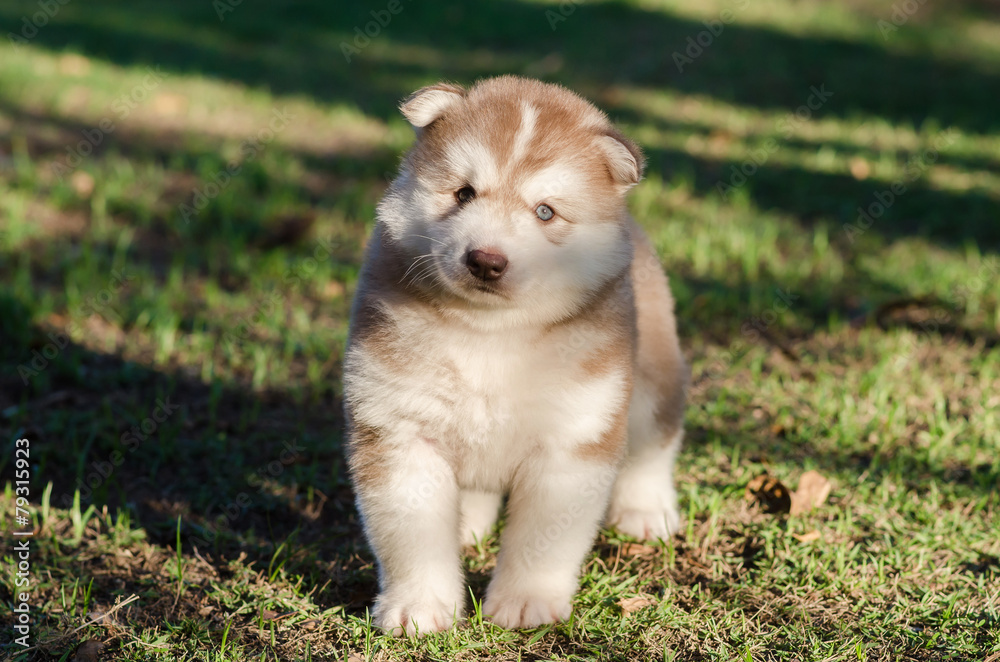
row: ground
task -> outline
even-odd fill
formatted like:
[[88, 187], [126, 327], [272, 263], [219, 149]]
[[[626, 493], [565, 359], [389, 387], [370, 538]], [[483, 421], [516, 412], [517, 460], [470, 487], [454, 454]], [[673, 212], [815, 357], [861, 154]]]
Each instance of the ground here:
[[[1000, 660], [1000, 113], [1000, 15], [996, 2], [772, 0], [384, 3], [97, 0], [64, 3], [8, 0], [0, 11], [0, 261], [0, 422], [3, 529], [14, 530], [16, 439], [30, 442], [31, 583], [18, 588], [12, 537], [5, 537], [0, 649], [17, 660], [942, 660]], [[645, 148], [650, 170], [631, 196], [631, 210], [653, 239], [676, 294], [683, 345], [694, 375], [678, 477], [685, 523], [681, 534], [661, 545], [641, 545], [604, 530], [586, 563], [571, 622], [529, 631], [502, 631], [475, 615], [461, 628], [415, 641], [389, 639], [372, 630], [366, 614], [376, 588], [374, 562], [362, 538], [341, 449], [340, 375], [348, 307], [375, 205], [413, 136], [394, 105], [414, 88], [442, 79], [464, 83], [505, 72], [558, 81], [593, 99]], [[745, 499], [746, 486], [765, 472], [793, 489], [808, 469], [833, 483], [823, 505], [801, 514], [770, 513]], [[473, 599], [480, 601], [498, 548], [494, 536], [466, 555]], [[28, 590], [30, 651], [14, 642], [15, 593]]]

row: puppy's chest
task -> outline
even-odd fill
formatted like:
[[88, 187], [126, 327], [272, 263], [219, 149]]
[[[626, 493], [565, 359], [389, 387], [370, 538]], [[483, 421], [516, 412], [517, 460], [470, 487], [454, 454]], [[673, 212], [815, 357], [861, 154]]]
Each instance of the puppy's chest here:
[[[424, 425], [428, 432], [460, 454], [468, 449], [480, 453], [518, 454], [539, 443], [547, 443], [591, 418], [593, 427], [599, 427], [606, 407], [610, 407], [616, 391], [623, 389], [617, 375], [588, 379], [579, 371], [579, 347], [570, 346], [567, 339], [538, 333], [495, 334], [481, 335], [447, 329], [424, 329], [414, 334], [411, 346], [424, 348], [419, 353], [422, 366], [408, 387], [422, 389], [430, 398], [434, 412], [424, 412]], [[577, 346], [590, 340], [587, 334], [576, 333], [574, 339]]]
[[564, 367], [554, 363], [538, 347], [536, 339], [528, 337], [470, 336], [458, 333], [437, 332], [431, 342], [437, 349], [429, 355], [429, 376], [425, 384], [433, 389], [442, 414], [436, 422], [439, 432], [452, 444], [482, 446], [510, 440], [543, 423], [537, 417], [533, 404], [541, 393], [549, 391], [563, 379]]

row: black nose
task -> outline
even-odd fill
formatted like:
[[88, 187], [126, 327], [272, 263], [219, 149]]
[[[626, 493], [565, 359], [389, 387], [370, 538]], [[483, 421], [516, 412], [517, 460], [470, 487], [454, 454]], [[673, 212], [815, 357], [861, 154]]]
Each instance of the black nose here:
[[466, 260], [466, 264], [470, 272], [476, 277], [485, 281], [490, 281], [499, 279], [508, 265], [508, 259], [502, 255], [494, 253], [489, 253], [478, 249], [468, 252]]

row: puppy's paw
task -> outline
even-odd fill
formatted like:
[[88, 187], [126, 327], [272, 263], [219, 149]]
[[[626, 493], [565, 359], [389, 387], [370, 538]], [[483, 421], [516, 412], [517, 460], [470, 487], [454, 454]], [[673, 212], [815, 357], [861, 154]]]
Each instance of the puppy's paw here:
[[519, 592], [497, 592], [490, 590], [483, 604], [483, 611], [493, 622], [502, 627], [510, 629], [521, 628], [531, 628], [568, 619], [572, 611], [571, 596], [555, 595], [547, 595], [543, 593], [527, 591]]
[[374, 607], [373, 621], [376, 626], [395, 637], [421, 635], [450, 629], [462, 615], [461, 605], [442, 601], [429, 596], [425, 598], [416, 598], [409, 600], [394, 600], [380, 595]]
[[680, 529], [681, 520], [676, 508], [668, 507], [646, 510], [647, 509], [620, 508], [612, 506], [608, 518], [608, 525], [614, 527], [620, 532], [641, 540], [649, 541], [658, 540], [667, 540]]

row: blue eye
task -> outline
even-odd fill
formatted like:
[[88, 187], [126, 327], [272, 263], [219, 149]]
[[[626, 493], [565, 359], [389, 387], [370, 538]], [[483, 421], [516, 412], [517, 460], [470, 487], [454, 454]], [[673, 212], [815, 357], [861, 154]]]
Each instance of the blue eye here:
[[547, 204], [541, 204], [535, 209], [536, 215], [539, 219], [543, 221], [547, 221], [551, 219], [554, 215], [554, 211]]

